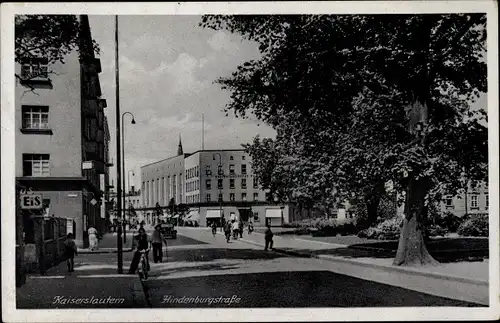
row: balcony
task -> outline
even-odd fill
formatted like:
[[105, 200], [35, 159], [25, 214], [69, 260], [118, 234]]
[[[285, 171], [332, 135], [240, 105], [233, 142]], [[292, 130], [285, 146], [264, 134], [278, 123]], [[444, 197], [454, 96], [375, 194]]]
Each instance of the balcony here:
[[106, 99], [101, 99], [103, 98], [99, 99], [98, 98], [100, 108], [103, 109], [107, 107], [107, 103]]
[[102, 72], [101, 62], [99, 58], [88, 57], [83, 59], [82, 60], [84, 72], [89, 73], [94, 73], [98, 74]]
[[114, 162], [113, 159], [109, 160], [109, 157], [106, 164], [106, 167], [112, 167], [114, 166]]
[[96, 100], [94, 101], [100, 100], [100, 98], [102, 94], [99, 79], [100, 78], [96, 75], [88, 75], [90, 76], [86, 76], [84, 81], [82, 85], [84, 98], [88, 100]]
[[101, 144], [93, 141], [86, 141], [84, 147], [85, 145], [85, 150], [86, 156], [88, 160], [99, 161], [104, 163], [104, 145]]
[[92, 116], [92, 117], [97, 115], [97, 104], [96, 100], [87, 100], [83, 105], [83, 111], [85, 116]]
[[99, 143], [104, 143], [104, 131], [102, 130], [98, 130], [97, 133], [96, 141]]

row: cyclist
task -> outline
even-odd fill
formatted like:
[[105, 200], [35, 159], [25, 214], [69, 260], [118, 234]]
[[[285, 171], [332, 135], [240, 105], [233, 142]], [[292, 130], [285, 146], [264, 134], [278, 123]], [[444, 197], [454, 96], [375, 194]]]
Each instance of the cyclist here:
[[217, 226], [215, 222], [213, 222], [211, 226], [212, 230], [212, 233], [214, 237], [216, 234]]
[[134, 237], [133, 242], [133, 249], [135, 250], [133, 259], [128, 273], [134, 275], [138, 267], [139, 262], [141, 258], [141, 251], [145, 253], [147, 264], [147, 268], [148, 272], [150, 268], [149, 261], [149, 252], [151, 244], [151, 239], [146, 233], [145, 228], [140, 228], [138, 235]]

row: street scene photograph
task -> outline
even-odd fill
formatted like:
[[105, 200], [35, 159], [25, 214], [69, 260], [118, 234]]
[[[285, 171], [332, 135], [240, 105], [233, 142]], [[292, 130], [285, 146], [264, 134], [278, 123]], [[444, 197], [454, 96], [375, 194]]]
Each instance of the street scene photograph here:
[[488, 101], [490, 1], [478, 1], [478, 10], [467, 12], [356, 14], [141, 14], [16, 14], [13, 19], [15, 98], [13, 111], [1, 110], [12, 120], [13, 150], [2, 149], [2, 158], [14, 158], [15, 184], [15, 290], [15, 310], [84, 309], [177, 309], [423, 308], [489, 309], [499, 301], [492, 298], [490, 268], [498, 268], [498, 258], [490, 259], [491, 240], [497, 241], [498, 229], [492, 227], [489, 216], [498, 218], [498, 201], [490, 202], [489, 193], [498, 194], [498, 182], [491, 177], [492, 159], [488, 136], [492, 100]]

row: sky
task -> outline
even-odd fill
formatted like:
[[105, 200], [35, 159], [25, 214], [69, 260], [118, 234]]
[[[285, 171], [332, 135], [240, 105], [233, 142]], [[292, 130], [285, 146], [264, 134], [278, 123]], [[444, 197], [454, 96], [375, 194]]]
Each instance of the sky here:
[[[122, 129], [125, 133], [125, 176], [131, 178], [131, 183], [140, 188], [140, 166], [176, 155], [180, 134], [184, 152], [193, 152], [202, 148], [202, 112], [205, 120], [205, 149], [242, 149], [241, 145], [252, 141], [253, 137], [259, 134], [263, 137], [275, 137], [275, 131], [255, 118], [244, 120], [231, 113], [227, 116], [223, 109], [229, 101], [230, 92], [222, 90], [220, 85], [214, 83], [219, 77], [230, 76], [237, 66], [251, 59], [260, 58], [256, 43], [245, 41], [239, 36], [227, 32], [210, 30], [198, 26], [202, 16], [119, 16], [119, 37], [120, 109], [122, 114], [129, 110], [135, 117], [136, 124], [132, 125], [130, 116], [126, 115]], [[110, 158], [114, 157], [115, 165], [112, 169], [112, 178], [116, 178], [115, 77], [114, 16], [89, 16], [92, 35], [99, 45], [102, 70], [100, 77], [103, 98], [107, 100], [107, 114], [111, 137]]]
[[[131, 112], [135, 117], [136, 124], [132, 125], [130, 116], [126, 115], [122, 129], [125, 133], [125, 175], [127, 182], [130, 175], [132, 185], [140, 187], [140, 166], [176, 155], [180, 134], [185, 153], [200, 150], [202, 143], [202, 112], [205, 120], [205, 149], [241, 149], [242, 144], [250, 142], [257, 135], [264, 137], [275, 137], [275, 131], [255, 118], [245, 119], [236, 118], [231, 111], [227, 117], [223, 109], [229, 101], [230, 92], [222, 90], [220, 85], [214, 83], [219, 77], [230, 76], [237, 66], [251, 59], [258, 59], [260, 55], [256, 43], [244, 41], [240, 35], [198, 27], [202, 16], [173, 15], [167, 16], [141, 16], [121, 15], [119, 21], [120, 112]], [[114, 15], [91, 16], [89, 18], [92, 35], [99, 45], [102, 70], [100, 77], [103, 96], [107, 101], [108, 108], [106, 109], [111, 136], [110, 158], [114, 158], [115, 166], [111, 170], [112, 179], [116, 178], [115, 87], [115, 78]], [[484, 94], [472, 107], [486, 109], [487, 98]]]

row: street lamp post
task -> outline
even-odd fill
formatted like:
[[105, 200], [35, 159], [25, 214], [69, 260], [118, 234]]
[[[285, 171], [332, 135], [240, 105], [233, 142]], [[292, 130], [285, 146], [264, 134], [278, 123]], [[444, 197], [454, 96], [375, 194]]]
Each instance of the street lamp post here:
[[[118, 14], [115, 17], [115, 79], [116, 85], [115, 89], [116, 101], [116, 136], [117, 158], [117, 215], [121, 216], [122, 207], [121, 190], [122, 190], [121, 185], [121, 166], [120, 131], [120, 120], [119, 87], [119, 50], [118, 43], [119, 39], [118, 32]], [[122, 234], [121, 225], [118, 225], [117, 239], [118, 273], [121, 274], [123, 273], [123, 247], [121, 235]]]
[[[124, 118], [126, 114], [128, 114], [132, 117], [131, 124], [136, 124], [135, 119], [133, 114], [129, 112], [124, 112], [122, 115], [122, 123], [123, 127], [122, 140], [121, 147], [122, 145], [122, 172], [125, 172], [125, 148], [124, 143], [125, 131], [125, 127]], [[126, 211], [126, 199], [125, 199], [127, 191], [125, 183], [125, 177], [123, 173], [122, 175], [123, 187], [123, 240], [126, 244], [126, 215], [125, 217]], [[130, 186], [130, 181], [129, 184]]]
[[[223, 201], [222, 196], [222, 186], [218, 185], [219, 191], [219, 197], [220, 213], [221, 231], [225, 230], [224, 229], [222, 224], [223, 222], [224, 217], [223, 216], [222, 205]], [[218, 176], [216, 177], [219, 179], [221, 175], [222, 168], [221, 155], [220, 153], [214, 153], [213, 156], [213, 160], [215, 160], [215, 156], [218, 155], [219, 159], [219, 163], [217, 173]]]

